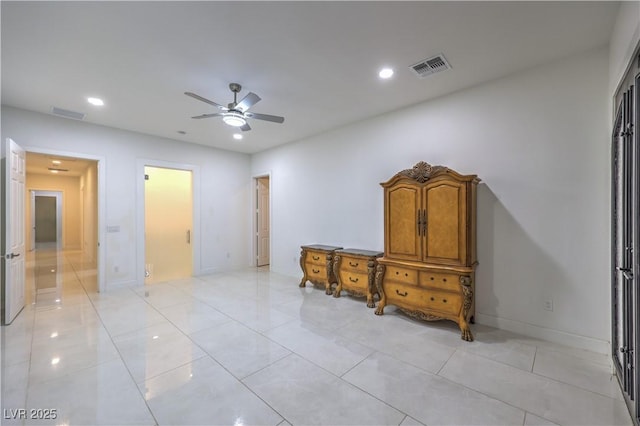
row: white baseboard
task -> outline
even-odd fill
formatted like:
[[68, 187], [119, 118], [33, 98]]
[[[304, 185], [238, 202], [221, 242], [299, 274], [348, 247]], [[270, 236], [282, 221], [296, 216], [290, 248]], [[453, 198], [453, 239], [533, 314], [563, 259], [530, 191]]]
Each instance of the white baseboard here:
[[521, 322], [479, 313], [475, 313], [475, 317], [476, 323], [485, 325], [527, 336], [547, 341], [607, 355], [611, 354], [610, 342], [574, 334]]
[[122, 280], [120, 281], [115, 281], [107, 282], [105, 288], [106, 286], [107, 291], [115, 289], [119, 289], [127, 287], [139, 287], [139, 286], [136, 281], [137, 280]]
[[193, 275], [195, 276], [201, 276], [213, 274], [217, 272], [219, 272], [218, 268], [212, 267], [210, 268], [201, 268], [201, 270], [197, 273]]

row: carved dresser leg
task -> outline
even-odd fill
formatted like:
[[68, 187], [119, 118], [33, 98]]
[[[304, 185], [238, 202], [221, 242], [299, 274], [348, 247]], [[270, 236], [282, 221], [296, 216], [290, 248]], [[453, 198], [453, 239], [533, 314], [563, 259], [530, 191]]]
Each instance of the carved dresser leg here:
[[327, 279], [325, 289], [325, 294], [327, 295], [331, 295], [332, 293], [332, 284], [335, 283], [335, 276], [333, 273], [333, 258], [332, 254], [327, 254], [326, 257], [326, 261]]
[[342, 288], [342, 284], [340, 280], [340, 264], [342, 259], [340, 255], [335, 255], [333, 262], [333, 272], [334, 272], [337, 284], [335, 290], [333, 291], [333, 295], [335, 298], [339, 298], [341, 294]]
[[375, 283], [380, 299], [377, 309], [375, 311], [375, 315], [383, 315], [384, 308], [386, 304], [386, 296], [383, 289], [382, 283], [386, 268], [385, 265], [378, 264], [376, 269], [375, 278]]
[[461, 338], [466, 341], [473, 341], [473, 336], [467, 321], [467, 317], [471, 308], [473, 300], [473, 289], [471, 285], [471, 277], [467, 276], [460, 276], [460, 282], [463, 295], [463, 306], [460, 318], [459, 319], [459, 326], [462, 332]]
[[373, 299], [373, 294], [378, 292], [374, 290], [375, 270], [375, 260], [369, 260], [367, 264], [368, 277], [367, 290], [367, 307], [371, 308], [375, 308], [375, 303]]
[[299, 259], [300, 265], [300, 266], [303, 272], [303, 276], [301, 282], [300, 281], [299, 287], [304, 287], [306, 286], [307, 276], [305, 265], [306, 254], [306, 250], [304, 248], [301, 250], [300, 261]]

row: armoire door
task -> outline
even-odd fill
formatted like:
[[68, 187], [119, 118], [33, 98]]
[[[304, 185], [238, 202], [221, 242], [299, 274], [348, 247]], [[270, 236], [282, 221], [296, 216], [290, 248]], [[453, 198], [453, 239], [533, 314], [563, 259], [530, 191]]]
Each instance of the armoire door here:
[[391, 258], [415, 261], [422, 261], [422, 239], [419, 219], [423, 212], [422, 197], [422, 190], [420, 186], [400, 183], [386, 190], [385, 211], [385, 255]]
[[618, 105], [612, 138], [612, 257], [611, 265], [612, 297], [612, 353], [615, 370], [626, 402], [635, 424], [639, 423], [638, 397], [639, 383], [638, 370], [638, 354], [640, 310], [640, 295], [638, 289], [638, 277], [640, 273], [640, 194], [640, 138], [636, 129], [639, 120], [638, 107], [640, 100], [637, 89], [640, 82], [639, 73], [617, 98]]
[[452, 265], [466, 265], [467, 253], [466, 243], [467, 239], [467, 216], [466, 187], [464, 183], [448, 180], [439, 180], [428, 184], [424, 189], [424, 194], [426, 217], [426, 235], [424, 239], [424, 262]]

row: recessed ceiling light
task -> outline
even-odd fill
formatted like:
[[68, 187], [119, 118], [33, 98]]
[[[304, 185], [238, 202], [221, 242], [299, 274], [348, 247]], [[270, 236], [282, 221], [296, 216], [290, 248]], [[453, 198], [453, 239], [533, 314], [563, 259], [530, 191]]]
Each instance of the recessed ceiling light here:
[[243, 139], [243, 135], [238, 133], [234, 133], [236, 134], [233, 134], [233, 138], [237, 140], [239, 140]]
[[389, 68], [382, 68], [379, 73], [379, 77], [382, 79], [388, 79], [392, 77], [394, 73], [393, 69]]
[[89, 103], [95, 106], [102, 106], [104, 105], [104, 101], [102, 99], [93, 97], [89, 97], [87, 100]]

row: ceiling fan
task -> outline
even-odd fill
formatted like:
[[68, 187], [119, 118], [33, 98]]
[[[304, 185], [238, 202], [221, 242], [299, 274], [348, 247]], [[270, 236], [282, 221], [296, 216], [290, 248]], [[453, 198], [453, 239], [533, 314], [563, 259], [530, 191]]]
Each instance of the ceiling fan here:
[[272, 115], [249, 112], [247, 110], [261, 100], [259, 96], [252, 92], [250, 92], [238, 102], [237, 95], [242, 89], [241, 85], [236, 83], [232, 83], [228, 86], [234, 94], [234, 100], [226, 107], [191, 92], [185, 92], [186, 95], [216, 107], [222, 112], [198, 115], [191, 118], [200, 119], [214, 117], [222, 117], [222, 119], [227, 125], [240, 128], [240, 130], [245, 131], [252, 130], [247, 121], [247, 118], [259, 119], [276, 123], [284, 123], [284, 117]]

